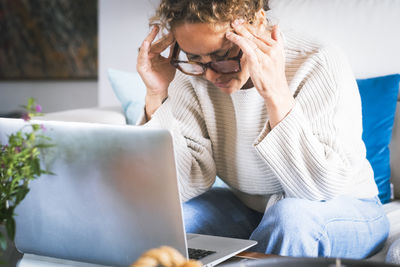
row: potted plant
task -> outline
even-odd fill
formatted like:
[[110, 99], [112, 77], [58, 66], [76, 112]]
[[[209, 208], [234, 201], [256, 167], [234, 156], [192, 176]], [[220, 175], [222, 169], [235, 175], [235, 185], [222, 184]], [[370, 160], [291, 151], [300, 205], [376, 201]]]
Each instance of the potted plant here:
[[34, 98], [29, 98], [27, 106], [23, 106], [26, 110], [22, 117], [27, 123], [22, 129], [8, 136], [8, 143], [4, 144], [0, 143], [0, 223], [5, 229], [5, 231], [0, 231], [0, 254], [7, 250], [7, 240], [14, 241], [16, 229], [14, 217], [14, 210], [29, 192], [29, 183], [43, 174], [50, 174], [52, 173], [41, 168], [41, 154], [44, 149], [54, 146], [50, 143], [51, 139], [43, 134], [45, 130], [43, 125], [29, 122], [32, 117], [43, 115], [41, 112], [41, 106], [36, 104]]

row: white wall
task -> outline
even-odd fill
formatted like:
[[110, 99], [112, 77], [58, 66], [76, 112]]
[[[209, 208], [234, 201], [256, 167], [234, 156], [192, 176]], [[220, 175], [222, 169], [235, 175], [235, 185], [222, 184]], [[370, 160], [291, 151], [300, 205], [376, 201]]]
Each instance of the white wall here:
[[108, 80], [107, 73], [107, 68], [113, 68], [126, 71], [136, 72], [136, 67], [137, 51], [143, 40], [149, 31], [148, 20], [155, 12], [156, 7], [158, 6], [159, 0], [99, 0], [99, 89], [98, 100], [99, 106], [107, 106], [120, 105], [114, 94]]
[[37, 103], [41, 104], [45, 113], [69, 109], [89, 107], [97, 106], [98, 93], [97, 92], [97, 80], [91, 81], [4, 81], [0, 82], [0, 115], [22, 109], [19, 106], [27, 104], [27, 99], [30, 97], [34, 97], [37, 101]]

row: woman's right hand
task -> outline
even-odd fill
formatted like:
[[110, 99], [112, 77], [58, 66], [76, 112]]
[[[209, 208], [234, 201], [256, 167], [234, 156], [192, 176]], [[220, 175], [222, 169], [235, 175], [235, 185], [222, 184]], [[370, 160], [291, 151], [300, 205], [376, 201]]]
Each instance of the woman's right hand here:
[[162, 52], [175, 42], [174, 37], [171, 32], [154, 43], [153, 42], [159, 31], [159, 27], [154, 25], [150, 33], [145, 39], [140, 48], [137, 63], [137, 70], [143, 81], [147, 89], [146, 100], [146, 114], [147, 118], [150, 118], [157, 108], [161, 105], [163, 100], [168, 96], [168, 87], [175, 75], [176, 69], [170, 63], [170, 58], [172, 54], [172, 48], [168, 58], [161, 56]]

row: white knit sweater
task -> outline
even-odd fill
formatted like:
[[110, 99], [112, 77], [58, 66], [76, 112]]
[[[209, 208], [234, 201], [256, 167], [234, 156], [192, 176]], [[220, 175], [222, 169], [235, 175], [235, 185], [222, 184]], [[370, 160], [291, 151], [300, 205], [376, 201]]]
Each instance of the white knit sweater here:
[[339, 195], [349, 195], [362, 198], [375, 196], [378, 192], [373, 176], [372, 168], [366, 158], [366, 148], [361, 138], [362, 131], [361, 104], [356, 82], [346, 59], [335, 47], [318, 44], [288, 32], [284, 36], [286, 60], [286, 75], [290, 89], [294, 95], [296, 104], [289, 114], [271, 130], [268, 126], [268, 113], [263, 100], [255, 88], [240, 90], [230, 95], [223, 92], [209, 82], [202, 78], [188, 76], [177, 71], [176, 77], [169, 87], [169, 97], [153, 115], [146, 124], [143, 117], [137, 122], [148, 127], [168, 128], [173, 136], [179, 184], [182, 200], [186, 201], [208, 190], [214, 182], [216, 174], [232, 188], [233, 192], [248, 206], [261, 212], [284, 196], [314, 200], [327, 200]]

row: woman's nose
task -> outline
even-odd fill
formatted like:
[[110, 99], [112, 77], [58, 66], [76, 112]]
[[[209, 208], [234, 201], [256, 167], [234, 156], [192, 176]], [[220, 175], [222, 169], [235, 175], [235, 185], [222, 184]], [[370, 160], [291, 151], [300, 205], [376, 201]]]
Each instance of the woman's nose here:
[[215, 82], [220, 75], [220, 74], [217, 73], [212, 70], [213, 69], [207, 68], [205, 74], [204, 72], [204, 77], [209, 81], [213, 83]]

